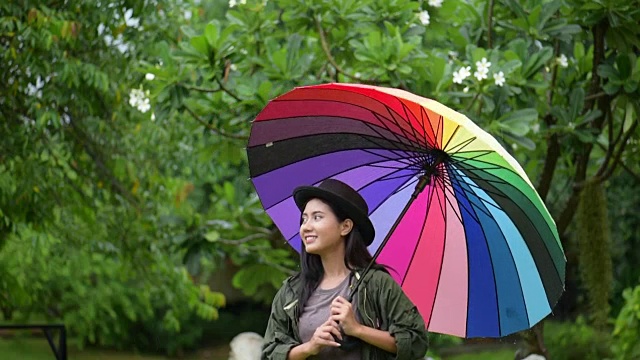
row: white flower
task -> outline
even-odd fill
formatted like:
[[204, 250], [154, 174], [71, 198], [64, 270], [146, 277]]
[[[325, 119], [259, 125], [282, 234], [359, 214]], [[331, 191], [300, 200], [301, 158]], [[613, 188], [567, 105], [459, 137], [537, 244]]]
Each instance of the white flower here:
[[505, 81], [506, 80], [503, 72], [501, 71], [496, 74], [493, 75], [493, 77], [497, 86], [501, 87], [504, 85]]
[[430, 24], [430, 16], [428, 12], [429, 11], [424, 10], [419, 13], [419, 20], [422, 24], [422, 25], [426, 26]]
[[453, 82], [458, 84], [462, 84], [463, 80], [467, 78], [467, 77], [471, 75], [471, 68], [472, 67], [469, 66], [465, 67], [461, 67], [457, 72], [456, 70], [453, 74]]
[[540, 129], [540, 125], [541, 124], [538, 123], [534, 124], [531, 128], [532, 132], [534, 133], [538, 133]]
[[229, 67], [231, 71], [236, 71], [237, 69], [237, 68], [236, 64], [231, 64]]
[[457, 58], [459, 54], [457, 51], [449, 51], [448, 53], [449, 57], [453, 58]]
[[469, 89], [469, 86], [468, 86], [464, 88], [463, 91], [464, 93], [468, 93]]
[[575, 128], [575, 123], [571, 122], [569, 122], [568, 125], [569, 129], [574, 130]]
[[155, 76], [153, 73], [148, 73], [145, 75], [145, 79], [149, 81], [154, 80]]
[[150, 110], [150, 101], [148, 97], [149, 91], [144, 92], [142, 88], [138, 89], [132, 89], [130, 92], [130, 96], [129, 103], [132, 107], [136, 107], [140, 111], [144, 113]]
[[482, 58], [481, 61], [477, 61], [476, 64], [477, 70], [474, 74], [478, 81], [489, 78], [488, 77], [489, 67], [491, 66], [491, 62], [488, 62], [486, 58]]
[[187, 10], [184, 12], [184, 16], [185, 20], [190, 20], [192, 16], [192, 11], [188, 10]]
[[151, 121], [155, 122], [154, 121], [156, 120], [155, 113], [152, 113], [151, 116]]
[[438, 8], [442, 6], [443, 0], [429, 0], [428, 2], [429, 6], [430, 6]]
[[556, 59], [556, 63], [560, 66], [565, 68], [568, 67], [568, 58], [563, 54], [561, 54], [561, 56], [557, 58]]
[[356, 78], [360, 78], [361, 77], [361, 73], [357, 72], [354, 74], [355, 79]]
[[491, 62], [488, 62], [486, 58], [482, 58], [481, 61], [477, 61], [476, 64], [477, 70], [479, 71], [483, 71], [483, 73], [486, 69], [487, 73], [491, 65]]
[[235, 6], [240, 4], [242, 5], [246, 4], [246, 0], [238, 0], [240, 1], [234, 0], [229, 0], [229, 8], [231, 8], [235, 7]]

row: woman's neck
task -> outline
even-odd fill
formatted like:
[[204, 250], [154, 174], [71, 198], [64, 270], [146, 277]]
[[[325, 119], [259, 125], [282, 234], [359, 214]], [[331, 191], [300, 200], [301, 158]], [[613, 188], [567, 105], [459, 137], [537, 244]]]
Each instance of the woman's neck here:
[[348, 275], [350, 271], [345, 264], [344, 259], [344, 249], [342, 252], [338, 251], [327, 256], [322, 256], [321, 258], [324, 271], [324, 279], [342, 279]]

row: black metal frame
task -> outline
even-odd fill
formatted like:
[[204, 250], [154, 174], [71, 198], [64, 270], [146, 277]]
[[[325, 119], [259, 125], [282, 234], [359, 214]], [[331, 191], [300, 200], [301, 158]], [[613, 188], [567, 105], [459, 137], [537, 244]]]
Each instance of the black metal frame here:
[[[41, 329], [43, 332], [54, 354], [56, 360], [67, 360], [67, 353], [66, 330], [65, 325], [61, 324], [12, 324], [4, 325], [0, 324], [0, 330], [11, 330], [34, 329]], [[59, 330], [59, 337], [57, 347], [54, 341], [55, 330]]]

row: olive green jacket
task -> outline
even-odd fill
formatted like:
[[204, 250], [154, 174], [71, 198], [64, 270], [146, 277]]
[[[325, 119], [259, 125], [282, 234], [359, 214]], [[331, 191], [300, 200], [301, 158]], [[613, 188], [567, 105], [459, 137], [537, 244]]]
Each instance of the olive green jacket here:
[[[369, 344], [363, 342], [362, 359], [387, 359], [410, 360], [424, 358], [428, 348], [428, 339], [424, 321], [414, 304], [408, 299], [400, 287], [389, 274], [382, 270], [370, 269], [358, 288], [356, 298], [357, 302], [356, 311], [361, 322], [367, 326], [389, 332], [396, 339], [397, 354], [392, 354]], [[275, 296], [265, 335], [265, 341], [262, 354], [262, 360], [286, 360], [289, 350], [302, 343], [299, 337], [298, 319], [295, 314], [301, 283], [300, 277], [296, 275], [287, 279]], [[360, 278], [359, 272], [355, 271], [355, 277]]]

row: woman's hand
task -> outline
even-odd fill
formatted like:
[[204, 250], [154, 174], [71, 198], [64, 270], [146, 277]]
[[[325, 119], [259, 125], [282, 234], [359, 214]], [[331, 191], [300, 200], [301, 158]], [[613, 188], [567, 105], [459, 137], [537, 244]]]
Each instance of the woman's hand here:
[[346, 335], [358, 337], [358, 333], [362, 326], [356, 319], [351, 303], [344, 298], [339, 296], [331, 303], [331, 320], [338, 322], [340, 326]]
[[337, 338], [341, 340], [342, 338], [338, 325], [335, 321], [330, 318], [327, 321], [317, 328], [312, 337], [308, 342], [310, 355], [317, 355], [322, 348], [326, 346], [339, 347], [340, 344], [336, 342], [332, 336], [332, 333]]

